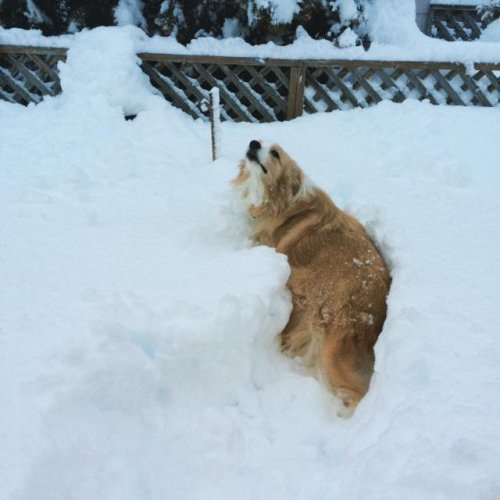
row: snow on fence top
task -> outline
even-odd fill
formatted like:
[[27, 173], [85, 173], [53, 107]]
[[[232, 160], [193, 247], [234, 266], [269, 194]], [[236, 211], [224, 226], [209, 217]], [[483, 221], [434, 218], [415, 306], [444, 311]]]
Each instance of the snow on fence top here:
[[[386, 34], [378, 38], [374, 37], [370, 48], [367, 52], [360, 46], [339, 49], [328, 40], [313, 40], [305, 32], [301, 32], [296, 40], [290, 45], [280, 46], [270, 42], [263, 45], [252, 45], [239, 38], [229, 38], [221, 40], [209, 37], [196, 39], [185, 46], [176, 41], [175, 37], [149, 37], [139, 29], [130, 26], [119, 28], [96, 28], [100, 30], [129, 30], [134, 37], [137, 52], [162, 53], [180, 55], [203, 55], [232, 57], [271, 58], [302, 60], [311, 59], [359, 60], [374, 61], [440, 61], [463, 63], [480, 62], [493, 63], [500, 62], [500, 43], [484, 42], [467, 43], [459, 41], [451, 44], [443, 40], [434, 39], [420, 32], [413, 20], [412, 24], [400, 29], [409, 32], [407, 37], [395, 43], [387, 29], [379, 28]], [[45, 47], [70, 47], [78, 35], [66, 35], [58, 37], [45, 37], [37, 30], [4, 29], [0, 27], [0, 44]], [[390, 23], [385, 19], [379, 19], [378, 24]]]

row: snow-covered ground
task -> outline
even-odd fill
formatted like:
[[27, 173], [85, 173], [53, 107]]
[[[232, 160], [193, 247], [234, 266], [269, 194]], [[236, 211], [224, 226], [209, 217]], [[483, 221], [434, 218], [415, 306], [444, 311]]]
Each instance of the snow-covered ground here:
[[[117, 29], [78, 34], [61, 72], [63, 95], [26, 108], [0, 102], [0, 442], [0, 498], [11, 500], [275, 499], [402, 499], [497, 500], [500, 496], [500, 349], [499, 335], [500, 249], [500, 108], [434, 107], [423, 102], [384, 103], [372, 109], [307, 116], [290, 122], [265, 125], [223, 123], [222, 158], [210, 163], [209, 126], [193, 121], [155, 95], [136, 64], [130, 31]], [[246, 224], [228, 184], [249, 141], [256, 137], [279, 142], [296, 158], [313, 180], [368, 227], [389, 262], [393, 278], [387, 321], [376, 348], [376, 367], [370, 391], [350, 420], [338, 419], [330, 394], [301, 371], [300, 363], [282, 358], [274, 339], [287, 320], [290, 305], [285, 286], [289, 270], [285, 258], [266, 247], [253, 247], [246, 235]], [[135, 121], [124, 121], [124, 113], [139, 112]]]

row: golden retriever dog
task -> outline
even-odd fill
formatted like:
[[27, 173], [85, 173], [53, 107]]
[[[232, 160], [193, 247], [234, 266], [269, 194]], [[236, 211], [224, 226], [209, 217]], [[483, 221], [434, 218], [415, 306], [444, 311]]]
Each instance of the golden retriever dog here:
[[327, 194], [313, 184], [294, 161], [279, 145], [252, 140], [245, 157], [240, 163], [239, 173], [233, 183], [252, 221], [253, 235], [258, 243], [273, 247], [279, 252], [287, 255], [291, 273], [287, 285], [292, 295], [293, 308], [287, 325], [280, 335], [280, 344], [283, 352], [293, 357], [299, 356], [307, 369], [341, 399], [347, 411], [352, 411], [368, 390], [374, 363], [374, 345], [381, 330], [386, 316], [386, 298], [390, 285], [390, 275], [383, 259], [363, 226], [352, 217], [335, 206]]

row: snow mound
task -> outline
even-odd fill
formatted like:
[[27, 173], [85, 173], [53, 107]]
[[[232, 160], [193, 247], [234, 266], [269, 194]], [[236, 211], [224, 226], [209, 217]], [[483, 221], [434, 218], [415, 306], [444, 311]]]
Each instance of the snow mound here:
[[500, 19], [497, 19], [485, 28], [481, 35], [480, 40], [486, 42], [500, 42]]
[[157, 105], [162, 98], [154, 96], [146, 74], [140, 68], [140, 59], [136, 56], [130, 56], [137, 52], [139, 44], [148, 37], [138, 28], [131, 26], [127, 26], [123, 28], [99, 28], [77, 34], [68, 54], [66, 62], [60, 64], [60, 75], [63, 98], [73, 102], [83, 99], [88, 100], [106, 99], [112, 106], [120, 106], [126, 113], [135, 114], [145, 107]]
[[[498, 339], [500, 173], [498, 167], [500, 109], [444, 107], [409, 101], [403, 104], [383, 103], [372, 109], [307, 116], [291, 122], [259, 125], [222, 123], [222, 159], [210, 164], [209, 126], [192, 120], [157, 97], [139, 72], [135, 55], [136, 31], [111, 29], [79, 34], [61, 72], [64, 94], [30, 107], [0, 103], [1, 200], [0, 381], [0, 481], [4, 498], [52, 500], [203, 499], [419, 499], [495, 499], [499, 497], [500, 346]], [[247, 143], [256, 137], [281, 143], [323, 189], [366, 225], [390, 263], [393, 278], [387, 323], [377, 344], [375, 373], [370, 390], [351, 420], [338, 419], [331, 396], [295, 362], [280, 356], [274, 339], [288, 319], [291, 304], [285, 286], [289, 271], [286, 259], [269, 248], [251, 246], [246, 223], [228, 185]], [[138, 112], [136, 119], [126, 122], [124, 112]]]

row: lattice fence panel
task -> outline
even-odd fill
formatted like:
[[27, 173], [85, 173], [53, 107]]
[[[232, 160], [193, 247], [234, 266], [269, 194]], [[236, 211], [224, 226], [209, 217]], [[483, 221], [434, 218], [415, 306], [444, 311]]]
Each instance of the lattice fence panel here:
[[445, 5], [431, 5], [428, 20], [427, 34], [432, 37], [452, 41], [462, 40], [463, 41], [469, 41], [477, 39], [485, 28], [494, 20], [500, 17], [500, 8], [489, 11], [480, 11], [476, 7]]
[[340, 66], [330, 67], [308, 67], [306, 71], [306, 86], [304, 94], [304, 110], [309, 113], [321, 111], [345, 110], [357, 107], [367, 107], [383, 100], [401, 102], [409, 98], [429, 101], [434, 104], [446, 104], [472, 106], [497, 106], [500, 102], [500, 71], [486, 70], [475, 70], [472, 75], [467, 74], [462, 66], [449, 65], [448, 69], [402, 66], [390, 67], [354, 66], [344, 67]]
[[54, 96], [61, 91], [57, 65], [59, 61], [64, 60], [66, 56], [64, 50], [42, 51], [31, 50], [24, 52], [0, 52], [0, 98], [9, 102], [26, 105], [32, 102], [37, 103], [41, 101], [45, 95]]
[[[428, 100], [435, 104], [449, 104], [471, 106], [500, 106], [500, 65], [482, 63], [466, 68], [461, 64], [400, 61], [304, 61], [196, 56], [181, 56], [161, 54], [140, 54], [143, 69], [159, 92], [175, 106], [196, 118], [207, 119], [200, 106], [211, 88], [216, 86], [220, 89], [222, 119], [232, 121], [269, 122], [300, 116], [304, 110], [309, 113], [370, 106], [384, 100], [399, 102], [409, 98]], [[23, 104], [40, 101], [44, 95], [56, 95], [60, 90], [57, 62], [65, 59], [66, 50], [62, 49], [0, 46], [0, 99]]]
[[148, 60], [143, 58], [142, 69], [149, 77], [151, 82], [163, 95], [170, 102], [195, 118], [208, 119], [199, 105], [206, 97], [208, 91], [216, 85], [220, 90], [221, 112], [222, 119], [231, 121], [268, 122], [287, 119], [287, 100], [288, 96], [289, 68], [269, 65], [247, 65], [216, 63], [204, 63], [184, 61]]

